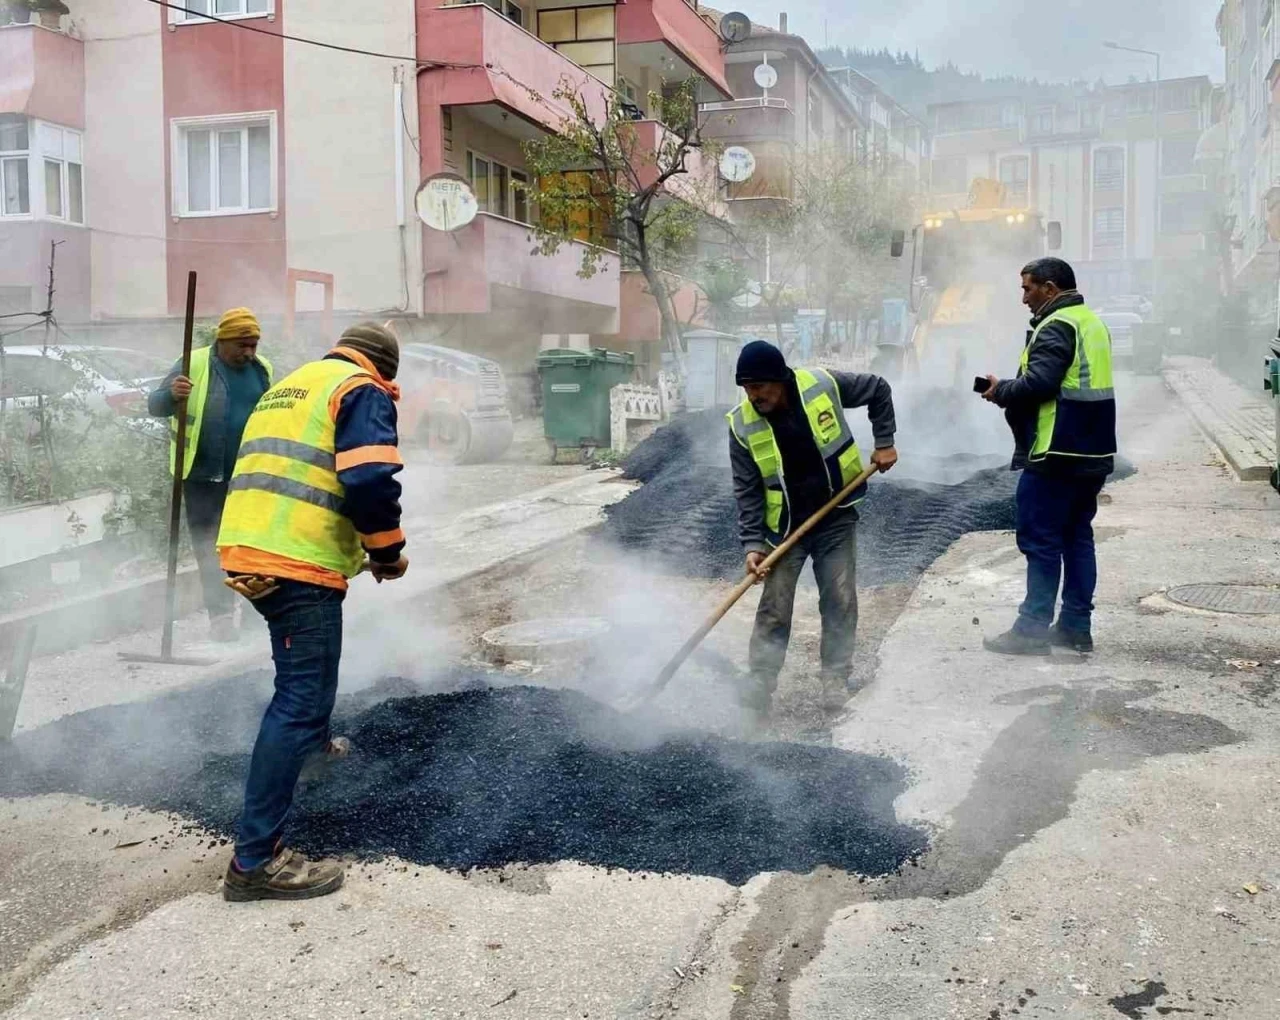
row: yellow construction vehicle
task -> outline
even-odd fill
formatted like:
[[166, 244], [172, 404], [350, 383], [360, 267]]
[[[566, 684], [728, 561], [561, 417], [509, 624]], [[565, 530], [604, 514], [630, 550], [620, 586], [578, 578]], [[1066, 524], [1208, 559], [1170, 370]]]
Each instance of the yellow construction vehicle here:
[[[1024, 338], [1026, 314], [1020, 307], [1019, 270], [1029, 261], [1061, 246], [1061, 226], [1055, 222], [1045, 227], [1039, 214], [1024, 204], [1009, 202], [1006, 187], [996, 180], [975, 179], [964, 207], [927, 211], [913, 231], [910, 310], [914, 314], [896, 351], [880, 351], [877, 359], [883, 371], [939, 385], [964, 385], [971, 374], [985, 374], [1007, 364], [1020, 348]], [[892, 254], [901, 256], [905, 245], [905, 232], [894, 234]]]

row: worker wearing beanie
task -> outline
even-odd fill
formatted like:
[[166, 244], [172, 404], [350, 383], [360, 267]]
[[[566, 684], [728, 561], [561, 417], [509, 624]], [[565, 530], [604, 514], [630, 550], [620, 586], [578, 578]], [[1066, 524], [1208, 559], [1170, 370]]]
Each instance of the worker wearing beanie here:
[[149, 396], [148, 404], [151, 415], [170, 418], [170, 471], [176, 470], [177, 403], [186, 398], [187, 434], [182, 475], [184, 481], [183, 494], [190, 537], [197, 562], [213, 639], [232, 642], [236, 637], [234, 596], [226, 589], [214, 544], [243, 430], [254, 407], [271, 382], [273, 366], [258, 352], [261, 330], [257, 319], [249, 308], [234, 308], [222, 314], [213, 345], [192, 351], [190, 376], [183, 375], [180, 360]]
[[373, 322], [349, 328], [324, 359], [303, 366], [265, 393], [246, 426], [217, 544], [230, 586], [247, 597], [268, 623], [275, 667], [275, 695], [265, 713], [251, 759], [235, 851], [224, 880], [224, 898], [233, 901], [306, 898], [333, 892], [343, 883], [343, 867], [333, 862], [312, 862], [284, 847], [282, 837], [297, 781], [307, 760], [345, 757], [350, 744], [330, 734], [330, 718], [336, 695], [342, 636], [342, 606], [349, 580], [362, 570], [367, 556], [370, 571], [378, 581], [402, 578], [407, 568], [401, 525], [397, 415], [399, 346], [393, 333]]
[[770, 551], [863, 471], [860, 453], [843, 409], [868, 406], [875, 446], [870, 462], [885, 472], [896, 463], [894, 411], [889, 383], [876, 375], [789, 368], [780, 350], [765, 341], [754, 341], [742, 347], [737, 366], [737, 381], [747, 396], [729, 415], [731, 464], [747, 573], [762, 576], [764, 583], [749, 649], [749, 687], [744, 696], [746, 706], [763, 718], [769, 713], [789, 641], [795, 592], [804, 563], [811, 557], [818, 586], [822, 630], [820, 650], [823, 705], [829, 711], [839, 711], [848, 699], [858, 612], [856, 585], [856, 505], [866, 492], [858, 490], [765, 573], [759, 568]]

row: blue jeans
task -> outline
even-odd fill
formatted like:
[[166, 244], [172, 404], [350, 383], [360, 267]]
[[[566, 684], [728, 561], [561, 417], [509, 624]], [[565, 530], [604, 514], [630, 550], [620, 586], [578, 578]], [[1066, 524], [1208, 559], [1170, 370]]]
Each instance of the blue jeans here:
[[279, 590], [252, 603], [268, 624], [275, 668], [275, 692], [263, 718], [250, 763], [236, 847], [236, 864], [248, 871], [271, 859], [285, 826], [299, 775], [308, 757], [325, 747], [330, 737], [329, 724], [336, 697], [341, 652], [343, 591], [295, 581], [281, 580]]
[[1044, 637], [1053, 621], [1061, 581], [1062, 607], [1058, 622], [1063, 630], [1089, 634], [1097, 570], [1092, 522], [1096, 514], [1098, 496], [1105, 481], [1103, 477], [1055, 477], [1024, 470], [1018, 484], [1016, 498], [1017, 546], [1027, 559], [1027, 593], [1014, 628], [1023, 634]]

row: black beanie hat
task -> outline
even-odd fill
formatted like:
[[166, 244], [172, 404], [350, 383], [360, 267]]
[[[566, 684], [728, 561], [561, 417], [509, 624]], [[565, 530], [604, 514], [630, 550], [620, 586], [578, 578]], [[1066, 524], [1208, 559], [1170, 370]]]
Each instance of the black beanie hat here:
[[776, 382], [788, 382], [793, 374], [786, 364], [784, 356], [778, 348], [766, 341], [756, 340], [744, 345], [740, 352], [736, 369], [736, 383], [740, 386], [749, 383]]
[[337, 346], [350, 348], [366, 355], [385, 380], [394, 380], [397, 374], [400, 355], [397, 338], [390, 330], [374, 322], [366, 321], [348, 327], [341, 336]]

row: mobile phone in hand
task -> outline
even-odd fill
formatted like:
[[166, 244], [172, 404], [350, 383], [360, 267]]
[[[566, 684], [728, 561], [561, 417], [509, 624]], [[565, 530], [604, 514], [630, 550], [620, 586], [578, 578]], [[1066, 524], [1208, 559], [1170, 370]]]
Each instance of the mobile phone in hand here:
[[983, 376], [975, 376], [973, 387], [975, 393], [980, 394], [985, 394], [991, 385], [988, 379]]

